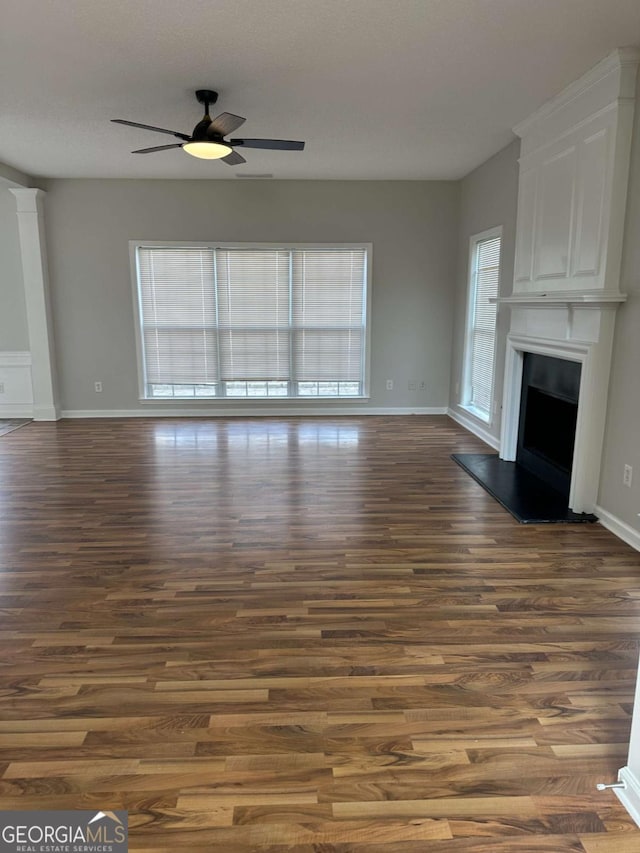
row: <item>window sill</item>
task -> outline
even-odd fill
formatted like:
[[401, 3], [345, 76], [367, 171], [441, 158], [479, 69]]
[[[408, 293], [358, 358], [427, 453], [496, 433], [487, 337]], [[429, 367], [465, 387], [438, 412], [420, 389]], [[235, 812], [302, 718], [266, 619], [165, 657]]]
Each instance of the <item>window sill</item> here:
[[459, 403], [460, 408], [477, 419], [481, 421], [485, 424], [491, 426], [492, 424], [492, 420], [490, 414], [483, 411], [473, 406], [466, 404]]
[[320, 396], [298, 397], [237, 397], [228, 396], [224, 397], [157, 397], [151, 398], [139, 396], [138, 401], [143, 404], [156, 404], [187, 405], [234, 404], [246, 405], [258, 403], [263, 404], [312, 404], [318, 402], [331, 402], [336, 404], [353, 403], [367, 403], [371, 400], [369, 396], [348, 397], [330, 397]]

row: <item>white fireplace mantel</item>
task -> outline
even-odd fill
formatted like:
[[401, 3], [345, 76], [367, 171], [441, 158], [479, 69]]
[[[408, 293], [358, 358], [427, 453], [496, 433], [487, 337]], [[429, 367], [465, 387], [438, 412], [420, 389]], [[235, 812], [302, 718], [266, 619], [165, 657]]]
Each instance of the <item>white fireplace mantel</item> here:
[[609, 370], [614, 330], [616, 301], [604, 306], [554, 303], [541, 306], [512, 306], [512, 328], [507, 337], [500, 453], [502, 459], [514, 462], [516, 458], [524, 359], [526, 352], [577, 362], [581, 365], [581, 372], [577, 419], [569, 500], [569, 507], [575, 512], [592, 513], [596, 507], [599, 482], [601, 452], [604, 433]]
[[593, 513], [597, 503], [601, 456], [605, 424], [609, 371], [613, 344], [616, 310], [627, 298], [620, 291], [567, 291], [548, 294], [520, 294], [496, 300], [510, 308], [510, 328], [506, 345], [500, 457], [508, 461], [516, 461], [524, 360], [527, 352], [580, 363], [581, 372], [573, 462], [568, 506], [576, 513]]

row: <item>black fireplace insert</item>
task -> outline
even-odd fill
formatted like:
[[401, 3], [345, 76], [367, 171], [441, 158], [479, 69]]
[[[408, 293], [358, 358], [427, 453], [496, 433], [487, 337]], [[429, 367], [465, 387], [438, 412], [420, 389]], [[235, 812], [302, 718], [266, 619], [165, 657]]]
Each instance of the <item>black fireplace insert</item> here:
[[581, 367], [579, 363], [533, 353], [525, 353], [524, 358], [516, 462], [527, 470], [546, 482], [568, 499], [570, 488], [578, 407]]

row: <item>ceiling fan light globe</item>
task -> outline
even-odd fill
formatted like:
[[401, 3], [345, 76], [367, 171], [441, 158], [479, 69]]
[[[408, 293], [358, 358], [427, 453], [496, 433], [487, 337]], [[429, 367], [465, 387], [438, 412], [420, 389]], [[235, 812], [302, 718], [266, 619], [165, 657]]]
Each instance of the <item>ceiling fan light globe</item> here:
[[197, 158], [210, 160], [215, 159], [220, 159], [228, 155], [233, 151], [232, 147], [226, 144], [212, 141], [193, 141], [183, 144], [183, 150], [192, 156]]

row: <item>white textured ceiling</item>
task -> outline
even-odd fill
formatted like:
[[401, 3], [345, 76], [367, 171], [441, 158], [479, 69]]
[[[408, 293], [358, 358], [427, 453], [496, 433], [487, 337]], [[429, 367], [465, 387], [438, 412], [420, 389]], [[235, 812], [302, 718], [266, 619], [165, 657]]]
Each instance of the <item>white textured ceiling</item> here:
[[[234, 178], [236, 174], [270, 173], [284, 179], [448, 179], [461, 177], [511, 140], [511, 127], [617, 47], [640, 44], [640, 0], [18, 0], [0, 11], [0, 161], [37, 177]], [[131, 149], [172, 143], [171, 137], [111, 124], [109, 118], [124, 118], [189, 133], [202, 113], [193, 93], [196, 88], [213, 88], [221, 93], [215, 112], [228, 111], [248, 117], [236, 136], [305, 139], [305, 152], [245, 151], [248, 163], [240, 167], [194, 160], [179, 149], [147, 155], [130, 155]]]

